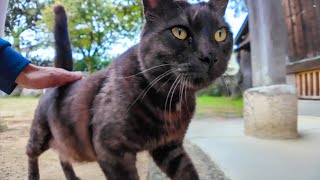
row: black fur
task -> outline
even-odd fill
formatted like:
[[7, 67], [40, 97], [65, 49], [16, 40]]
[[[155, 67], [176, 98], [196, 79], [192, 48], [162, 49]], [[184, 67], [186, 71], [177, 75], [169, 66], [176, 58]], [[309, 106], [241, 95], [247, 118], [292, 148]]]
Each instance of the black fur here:
[[[139, 179], [135, 165], [136, 153], [145, 150], [149, 151], [157, 164], [171, 179], [180, 180], [195, 180], [199, 179], [198, 175], [182, 145], [185, 134], [195, 109], [195, 92], [209, 85], [226, 70], [233, 43], [232, 35], [223, 17], [227, 0], [212, 0], [208, 3], [200, 3], [193, 5], [183, 1], [165, 0], [143, 0], [146, 22], [141, 35], [141, 42], [131, 48], [111, 63], [108, 68], [69, 85], [49, 90], [41, 99], [34, 118], [27, 147], [27, 154], [29, 158], [29, 179], [39, 179], [38, 157], [50, 147], [57, 150], [60, 156], [62, 167], [67, 179], [78, 179], [73, 170], [71, 163], [97, 161], [108, 180], [135, 180]], [[57, 66], [68, 70], [72, 70], [71, 49], [68, 33], [66, 14], [62, 6], [55, 7], [56, 19], [55, 33], [57, 54], [56, 59]], [[171, 31], [173, 27], [185, 28], [189, 35], [185, 40], [177, 39]], [[228, 32], [226, 40], [219, 42], [215, 40], [214, 35], [221, 28], [226, 28]]]

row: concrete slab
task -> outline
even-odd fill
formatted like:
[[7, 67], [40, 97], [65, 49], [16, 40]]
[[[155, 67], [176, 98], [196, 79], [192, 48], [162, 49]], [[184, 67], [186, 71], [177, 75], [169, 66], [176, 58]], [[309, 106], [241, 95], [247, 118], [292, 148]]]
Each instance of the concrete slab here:
[[298, 103], [298, 114], [304, 116], [319, 116], [320, 118], [320, 100], [299, 100]]
[[249, 137], [244, 135], [243, 123], [243, 119], [212, 120], [214, 119], [196, 119], [192, 122], [187, 134], [186, 138], [197, 145], [210, 156], [215, 163], [233, 180], [320, 180], [320, 117], [303, 116], [299, 116], [298, 123], [300, 138], [291, 140], [266, 140]]

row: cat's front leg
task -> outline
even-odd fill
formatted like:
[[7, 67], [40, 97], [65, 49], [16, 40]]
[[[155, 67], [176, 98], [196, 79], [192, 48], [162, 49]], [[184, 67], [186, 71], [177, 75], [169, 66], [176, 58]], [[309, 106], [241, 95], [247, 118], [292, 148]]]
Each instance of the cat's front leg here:
[[136, 159], [136, 154], [132, 153], [124, 153], [120, 155], [121, 154], [117, 153], [122, 151], [120, 149], [118, 152], [104, 151], [103, 153], [97, 154], [97, 160], [107, 179], [110, 180], [139, 180], [138, 172], [135, 165]]
[[161, 146], [151, 151], [150, 152], [151, 155], [156, 163], [160, 168], [163, 171], [172, 179], [175, 180], [198, 180], [199, 178], [195, 168], [192, 163], [191, 160], [185, 151], [183, 147], [181, 142], [175, 142], [162, 146]]
[[[110, 136], [101, 133], [100, 135], [94, 135], [93, 142], [96, 154], [96, 158], [107, 179], [110, 180], [139, 180], [138, 172], [136, 166], [135, 167], [136, 161], [136, 152], [128, 151], [127, 150], [124, 145], [120, 144], [119, 138], [115, 136]], [[109, 131], [111, 135], [114, 132]]]

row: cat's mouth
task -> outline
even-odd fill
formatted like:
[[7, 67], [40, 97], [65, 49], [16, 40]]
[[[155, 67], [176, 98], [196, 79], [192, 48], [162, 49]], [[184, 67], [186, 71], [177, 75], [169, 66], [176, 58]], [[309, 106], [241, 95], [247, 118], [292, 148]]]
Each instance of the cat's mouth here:
[[195, 66], [189, 63], [190, 64], [181, 64], [177, 69], [177, 76], [181, 76], [188, 80], [189, 82], [189, 88], [196, 89], [200, 89], [204, 87], [209, 85], [211, 81], [208, 73], [209, 67], [197, 66]]
[[180, 64], [177, 69], [177, 72], [181, 74], [187, 75], [192, 74], [207, 74], [207, 73], [209, 70], [209, 66], [207, 65], [200, 64], [184, 63], [185, 64]]

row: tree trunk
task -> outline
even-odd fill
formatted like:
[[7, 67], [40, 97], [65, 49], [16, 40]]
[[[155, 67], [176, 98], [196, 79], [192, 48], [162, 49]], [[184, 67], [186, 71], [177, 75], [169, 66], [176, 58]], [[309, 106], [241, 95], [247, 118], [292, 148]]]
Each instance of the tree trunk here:
[[94, 73], [95, 72], [94, 63], [94, 57], [92, 57], [86, 56], [88, 57], [84, 57], [84, 60], [90, 74]]

